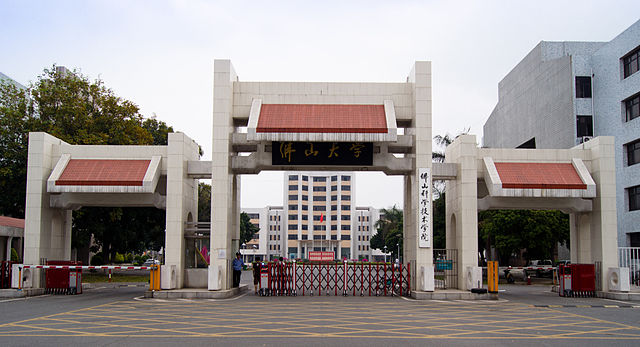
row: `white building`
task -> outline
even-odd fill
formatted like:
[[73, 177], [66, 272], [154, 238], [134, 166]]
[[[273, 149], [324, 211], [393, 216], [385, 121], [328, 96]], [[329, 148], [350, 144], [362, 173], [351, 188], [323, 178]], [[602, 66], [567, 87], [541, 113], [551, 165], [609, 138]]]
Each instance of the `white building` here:
[[484, 126], [484, 136], [483, 143], [485, 147], [550, 149], [555, 148], [570, 148], [596, 136], [615, 136], [615, 144], [618, 246], [640, 246], [640, 83], [640, 20], [609, 42], [541, 42], [500, 82], [498, 88], [499, 96], [498, 103]]

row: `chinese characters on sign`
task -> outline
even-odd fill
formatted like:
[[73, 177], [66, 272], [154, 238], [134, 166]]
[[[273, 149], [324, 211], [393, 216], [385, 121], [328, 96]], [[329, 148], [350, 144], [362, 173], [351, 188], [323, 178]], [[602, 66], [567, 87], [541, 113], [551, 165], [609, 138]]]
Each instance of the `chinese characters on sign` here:
[[369, 166], [373, 165], [373, 143], [361, 142], [272, 142], [272, 165], [322, 165]]
[[418, 183], [418, 220], [419, 248], [427, 248], [431, 247], [431, 233], [430, 229], [431, 213], [431, 183], [432, 179], [430, 173], [430, 168], [421, 168], [417, 171], [419, 172]]

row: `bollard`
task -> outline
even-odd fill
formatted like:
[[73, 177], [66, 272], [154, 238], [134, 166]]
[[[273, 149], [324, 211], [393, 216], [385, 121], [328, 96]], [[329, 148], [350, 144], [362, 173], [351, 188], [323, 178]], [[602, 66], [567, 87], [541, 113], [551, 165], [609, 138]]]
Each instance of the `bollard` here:
[[527, 285], [531, 285], [531, 276], [529, 275], [527, 275]]

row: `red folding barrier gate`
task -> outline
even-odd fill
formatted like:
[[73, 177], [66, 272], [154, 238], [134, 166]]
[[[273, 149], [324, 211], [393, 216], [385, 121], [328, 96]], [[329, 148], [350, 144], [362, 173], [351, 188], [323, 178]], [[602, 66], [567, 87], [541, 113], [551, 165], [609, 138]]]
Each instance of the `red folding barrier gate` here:
[[320, 262], [310, 263], [282, 262], [267, 263], [267, 270], [268, 274], [267, 285], [261, 292], [265, 295], [283, 296], [310, 295], [376, 296], [399, 295], [410, 296], [410, 264], [374, 263], [367, 262], [353, 263]]

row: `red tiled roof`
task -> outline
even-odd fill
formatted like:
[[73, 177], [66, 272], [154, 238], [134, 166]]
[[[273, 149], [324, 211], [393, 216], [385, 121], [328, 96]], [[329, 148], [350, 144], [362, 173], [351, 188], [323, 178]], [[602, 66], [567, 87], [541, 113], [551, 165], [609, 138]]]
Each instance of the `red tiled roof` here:
[[4, 216], [0, 216], [0, 226], [2, 226], [20, 228], [24, 229], [25, 221], [24, 219], [21, 219]]
[[114, 160], [80, 159], [71, 159], [58, 179], [55, 183], [57, 185], [85, 185], [108, 186], [142, 186], [144, 177], [151, 160]]
[[502, 188], [539, 189], [587, 189], [586, 185], [581, 179], [571, 163], [508, 163], [504, 162], [500, 163], [496, 162], [495, 165], [502, 182]]
[[304, 104], [262, 104], [256, 132], [266, 133], [270, 132], [289, 133], [387, 133], [386, 117], [383, 105]]

